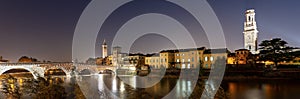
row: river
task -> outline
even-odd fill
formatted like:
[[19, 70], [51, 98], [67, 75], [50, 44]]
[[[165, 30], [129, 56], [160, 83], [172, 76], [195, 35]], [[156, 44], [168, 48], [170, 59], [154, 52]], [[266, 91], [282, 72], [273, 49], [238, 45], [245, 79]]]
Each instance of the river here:
[[[65, 98], [70, 98], [78, 97], [83, 96], [88, 99], [113, 98], [125, 98], [129, 99], [138, 98], [163, 98], [168, 95], [177, 98], [185, 98], [194, 91], [192, 84], [194, 83], [188, 79], [162, 78], [160, 82], [151, 87], [147, 88], [136, 88], [136, 76], [127, 76], [130, 84], [125, 83], [116, 77], [112, 75], [98, 74], [100, 75], [88, 76], [80, 76], [75, 79], [67, 78], [65, 76], [61, 76], [51, 77], [46, 80], [50, 83], [54, 83], [60, 86], [50, 86], [56, 88], [40, 87], [37, 88], [40, 89], [44, 89], [39, 92], [33, 93], [23, 91], [25, 87], [28, 90], [36, 88], [38, 87], [29, 87], [29, 89], [24, 85], [32, 85], [27, 83], [32, 83], [33, 78], [17, 78], [16, 83], [17, 84], [13, 84], [13, 88], [18, 88], [20, 94], [16, 94], [21, 96], [19, 97], [23, 99], [37, 97], [36, 94], [40, 95], [49, 94], [54, 95], [58, 95], [63, 94]], [[245, 80], [241, 81], [223, 81], [221, 85], [224, 90], [229, 96], [229, 98], [234, 99], [296, 99], [300, 98], [300, 81], [296, 80], [262, 80], [258, 81], [254, 80]], [[10, 84], [4, 85], [8, 82], [2, 82], [6, 79], [0, 79], [0, 86], [1, 90], [0, 95], [1, 99], [8, 97], [10, 95], [4, 94], [3, 88]], [[155, 80], [160, 78], [150, 78], [149, 81]], [[173, 91], [176, 94], [168, 94]], [[175, 87], [177, 83], [179, 87]], [[77, 92], [79, 88], [81, 92]], [[201, 92], [195, 92], [201, 94]], [[41, 91], [45, 91], [44, 93]]]

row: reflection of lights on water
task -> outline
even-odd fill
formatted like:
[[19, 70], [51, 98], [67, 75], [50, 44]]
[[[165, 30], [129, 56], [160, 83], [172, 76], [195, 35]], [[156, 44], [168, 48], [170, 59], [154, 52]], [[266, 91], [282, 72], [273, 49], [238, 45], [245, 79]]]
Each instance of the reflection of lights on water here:
[[15, 88], [14, 84], [10, 84], [10, 86], [13, 90]]
[[[176, 86], [177, 92], [178, 92], [182, 91], [181, 90], [182, 85], [179, 79], [177, 82], [177, 88]], [[177, 95], [178, 95], [178, 94], [177, 93]]]
[[136, 83], [137, 85], [136, 81], [137, 83], [137, 77], [135, 76], [133, 76], [133, 78], [130, 83], [133, 83], [131, 84], [132, 86], [132, 87], [136, 88]]
[[117, 90], [117, 82], [115, 77], [112, 82], [112, 90], [116, 92]]
[[270, 91], [274, 90], [271, 88], [275, 88], [268, 84], [263, 84], [262, 87], [263, 91], [267, 97], [271, 97], [272, 96], [272, 92]]
[[206, 81], [205, 83], [206, 87], [208, 87], [212, 89], [212, 90], [216, 90], [215, 86], [213, 82]]
[[230, 93], [234, 96], [236, 96], [237, 92], [237, 87], [235, 83], [230, 83], [228, 84], [229, 86], [229, 93]]
[[19, 79], [19, 85], [22, 86], [23, 84], [23, 79]]
[[187, 87], [189, 92], [191, 92], [191, 86], [192, 88], [191, 83], [191, 81], [187, 81], [187, 85], [188, 83]]
[[245, 94], [243, 98], [246, 99], [263, 99], [262, 94], [261, 96], [262, 92], [262, 91], [255, 89], [247, 91], [243, 94]]
[[179, 80], [177, 81], [176, 90], [176, 94], [177, 92], [176, 97], [180, 97], [185, 96], [191, 93], [192, 93], [193, 90], [190, 88], [192, 88], [191, 83], [191, 81], [185, 80]]
[[123, 92], [125, 91], [125, 87], [124, 83], [121, 83], [120, 86], [120, 91]]
[[102, 75], [98, 75], [98, 90], [100, 91], [104, 89], [104, 88], [103, 84], [104, 86], [103, 77]]
[[186, 81], [185, 80], [181, 81], [183, 82], [182, 85], [183, 85], [182, 88], [183, 86], [182, 90], [183, 92], [187, 92], [186, 86], [187, 88], [186, 83]]

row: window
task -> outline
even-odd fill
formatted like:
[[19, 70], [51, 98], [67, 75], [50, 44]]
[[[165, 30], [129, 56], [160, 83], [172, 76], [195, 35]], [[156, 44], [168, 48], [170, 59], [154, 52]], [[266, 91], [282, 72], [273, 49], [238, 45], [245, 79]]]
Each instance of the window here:
[[210, 61], [213, 61], [214, 59], [214, 57], [210, 57]]
[[209, 67], [208, 64], [205, 64], [205, 68], [208, 68]]
[[177, 59], [176, 62], [179, 62], [181, 60]]
[[175, 54], [178, 56], [179, 56], [179, 54]]
[[190, 64], [188, 64], [187, 68], [190, 69]]
[[191, 67], [194, 68], [194, 64], [193, 63]]
[[181, 55], [184, 56], [184, 54]]
[[250, 15], [248, 18], [249, 22], [251, 18], [250, 19]]
[[182, 64], [182, 69], [186, 68], [186, 65], [184, 64]]
[[185, 62], [184, 58], [183, 60], [182, 58], [182, 62]]
[[208, 57], [206, 55], [205, 60], [206, 61], [208, 61]]
[[188, 62], [190, 62], [190, 59], [188, 59]]
[[194, 57], [192, 57], [192, 62], [194, 62]]

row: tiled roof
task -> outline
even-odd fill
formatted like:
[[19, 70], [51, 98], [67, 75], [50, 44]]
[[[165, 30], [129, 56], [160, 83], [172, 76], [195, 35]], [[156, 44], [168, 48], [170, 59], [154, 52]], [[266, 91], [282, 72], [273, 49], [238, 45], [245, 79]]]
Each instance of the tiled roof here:
[[204, 50], [205, 48], [206, 47], [202, 47], [198, 48], [193, 48], [183, 49], [169, 50], [164, 50], [159, 53], [169, 52], [173, 53], [178, 52], [185, 52], [197, 50]]
[[211, 54], [224, 53], [230, 53], [230, 51], [226, 48], [221, 48], [219, 49], [206, 49], [204, 52], [204, 54]]

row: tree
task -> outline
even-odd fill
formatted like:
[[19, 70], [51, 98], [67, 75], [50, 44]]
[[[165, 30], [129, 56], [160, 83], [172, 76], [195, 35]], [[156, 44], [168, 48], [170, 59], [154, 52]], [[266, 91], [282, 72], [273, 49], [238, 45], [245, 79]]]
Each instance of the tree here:
[[275, 67], [279, 66], [278, 65], [278, 63], [285, 61], [289, 61], [294, 59], [294, 55], [291, 54], [292, 49], [295, 49], [292, 47], [286, 45], [289, 44], [285, 41], [279, 38], [275, 38], [270, 40], [265, 40], [258, 46], [262, 47], [258, 49], [260, 49], [260, 60], [265, 61], [270, 61], [274, 62]]

